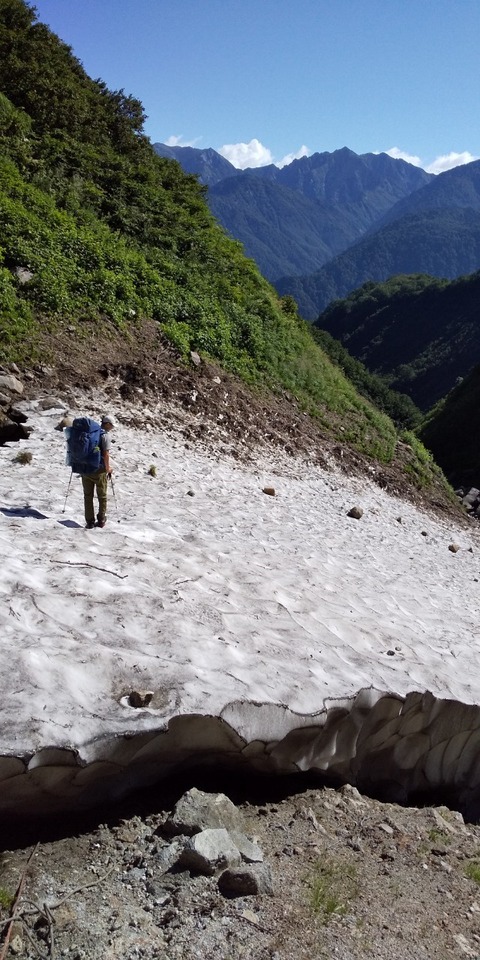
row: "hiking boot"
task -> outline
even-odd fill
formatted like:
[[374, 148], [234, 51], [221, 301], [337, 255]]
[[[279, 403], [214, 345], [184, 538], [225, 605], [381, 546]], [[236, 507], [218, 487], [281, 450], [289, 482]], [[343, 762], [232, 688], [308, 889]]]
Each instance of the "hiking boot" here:
[[89, 521], [87, 521], [85, 527], [87, 529], [93, 529], [95, 526], [95, 521], [91, 520]]
[[103, 528], [104, 527], [106, 523], [106, 519], [104, 518], [100, 519], [100, 517], [97, 521], [97, 525], [99, 528]]

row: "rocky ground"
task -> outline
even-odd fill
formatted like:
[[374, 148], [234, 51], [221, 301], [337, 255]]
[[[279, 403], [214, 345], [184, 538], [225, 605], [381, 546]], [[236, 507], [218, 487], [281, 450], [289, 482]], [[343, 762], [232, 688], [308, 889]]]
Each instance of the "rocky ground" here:
[[[289, 781], [251, 785], [249, 791], [225, 777], [222, 783], [208, 783], [206, 793], [185, 794], [187, 785], [169, 785], [170, 795], [137, 797], [99, 824], [74, 822], [45, 826], [41, 842], [33, 846], [34, 826], [24, 825], [16, 835], [4, 832], [0, 870], [0, 907], [4, 933], [10, 935], [8, 957], [66, 957], [70, 960], [190, 959], [210, 957], [214, 960], [313, 960], [317, 958], [404, 960], [480, 957], [480, 827], [464, 823], [461, 815], [444, 807], [405, 808], [363, 797], [351, 786], [335, 788]], [[219, 797], [217, 786], [229, 790], [236, 804]], [[11, 903], [23, 874], [23, 887], [19, 899]], [[206, 854], [197, 853], [207, 837]]]

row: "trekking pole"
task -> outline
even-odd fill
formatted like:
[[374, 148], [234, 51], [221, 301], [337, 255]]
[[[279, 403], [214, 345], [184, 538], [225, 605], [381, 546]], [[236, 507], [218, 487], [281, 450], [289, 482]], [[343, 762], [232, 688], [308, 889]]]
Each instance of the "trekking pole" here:
[[63, 513], [65, 513], [66, 506], [67, 500], [69, 494], [71, 482], [73, 474], [73, 469], [72, 469], [69, 480], [66, 494], [65, 499], [64, 506], [62, 512]]
[[115, 493], [115, 489], [112, 475], [110, 474], [109, 476], [111, 484], [113, 497], [115, 506], [116, 513], [118, 519], [118, 508], [117, 501]]

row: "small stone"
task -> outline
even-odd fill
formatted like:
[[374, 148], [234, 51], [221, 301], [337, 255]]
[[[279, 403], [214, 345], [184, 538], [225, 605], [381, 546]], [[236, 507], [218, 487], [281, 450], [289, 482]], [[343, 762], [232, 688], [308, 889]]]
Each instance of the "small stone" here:
[[135, 708], [147, 707], [150, 703], [154, 695], [154, 691], [140, 691], [134, 690], [129, 693], [128, 701], [129, 705]]
[[195, 366], [199, 366], [201, 363], [201, 359], [198, 353], [194, 351], [190, 351], [190, 357], [192, 361], [192, 362]]
[[23, 942], [20, 936], [16, 934], [10, 942], [10, 950], [13, 954], [17, 955], [23, 953]]
[[348, 511], [347, 516], [355, 519], [359, 519], [363, 516], [363, 512], [364, 512], [362, 508], [358, 506], [354, 506]]
[[56, 425], [54, 429], [61, 432], [64, 429], [72, 426], [73, 422], [73, 418], [70, 416], [64, 416]]
[[268, 487], [268, 486], [263, 488], [262, 492], [267, 495], [275, 497], [276, 496], [276, 492], [274, 487]]
[[220, 876], [218, 882], [219, 889], [222, 894], [229, 897], [257, 895], [265, 894], [269, 896], [273, 896], [273, 885], [270, 867], [266, 864], [255, 864], [247, 867], [230, 868], [224, 871]]
[[385, 833], [390, 836], [392, 836], [394, 832], [393, 828], [387, 823], [386, 822], [382, 822], [378, 824], [379, 829], [380, 829]]
[[23, 267], [17, 266], [15, 269], [15, 273], [18, 280], [21, 285], [28, 283], [32, 279], [34, 275], [32, 271], [28, 269]]
[[189, 489], [186, 495], [191, 496], [189, 497], [193, 497], [195, 496], [195, 492], [193, 490]]
[[454, 543], [451, 543], [448, 548], [450, 552], [455, 553], [459, 551], [460, 550], [460, 546], [458, 544]]

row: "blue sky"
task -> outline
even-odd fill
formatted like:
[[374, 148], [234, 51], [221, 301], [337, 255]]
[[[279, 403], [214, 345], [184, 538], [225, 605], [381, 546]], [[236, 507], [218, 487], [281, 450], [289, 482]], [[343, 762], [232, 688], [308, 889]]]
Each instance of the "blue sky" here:
[[49, 25], [72, 49], [90, 75], [141, 99], [148, 117], [144, 130], [152, 141], [216, 149], [238, 166], [282, 163], [306, 153], [330, 151], [346, 146], [358, 153], [389, 151], [434, 172], [480, 157], [480, 0], [35, 0], [38, 18]]

